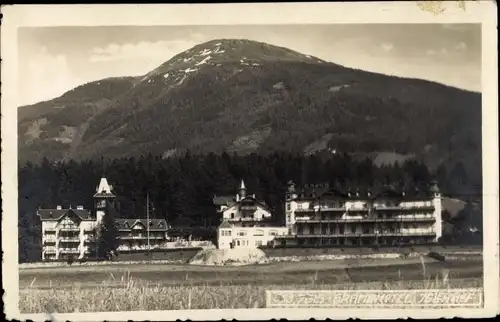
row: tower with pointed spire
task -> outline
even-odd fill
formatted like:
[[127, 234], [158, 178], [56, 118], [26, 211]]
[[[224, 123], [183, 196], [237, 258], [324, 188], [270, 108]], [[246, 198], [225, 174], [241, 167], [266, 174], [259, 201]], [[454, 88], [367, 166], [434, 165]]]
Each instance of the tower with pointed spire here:
[[106, 177], [102, 177], [94, 195], [94, 201], [97, 224], [101, 222], [106, 213], [108, 205], [114, 205], [116, 197], [112, 192], [112, 186], [108, 184]]
[[241, 183], [239, 189], [239, 194], [240, 200], [245, 198], [246, 196], [246, 189], [245, 184], [243, 179], [242, 178]]

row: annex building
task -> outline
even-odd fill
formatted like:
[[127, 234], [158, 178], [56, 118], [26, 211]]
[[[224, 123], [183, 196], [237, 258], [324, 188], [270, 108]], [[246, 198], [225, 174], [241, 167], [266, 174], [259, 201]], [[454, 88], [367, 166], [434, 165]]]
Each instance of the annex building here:
[[233, 196], [216, 196], [213, 200], [214, 204], [220, 208], [218, 210], [222, 217], [222, 222], [218, 229], [217, 236], [217, 245], [219, 249], [230, 248], [255, 248], [261, 246], [270, 244], [276, 236], [283, 236], [289, 234], [289, 227], [273, 225], [272, 216], [272, 211], [268, 205], [263, 201], [256, 198], [255, 194], [249, 195], [248, 196], [244, 182], [242, 179], [238, 192]]
[[[96, 231], [100, 223], [108, 211], [114, 211], [116, 197], [112, 192], [112, 186], [108, 184], [106, 177], [101, 179], [94, 195], [94, 212], [89, 211], [82, 206], [65, 209], [58, 205], [55, 209], [40, 209], [36, 212], [42, 223], [42, 260], [79, 259], [91, 257], [96, 245], [97, 235]], [[118, 250], [144, 250], [158, 247], [167, 241], [167, 222], [163, 219], [123, 219], [115, 216], [117, 230], [120, 243]]]

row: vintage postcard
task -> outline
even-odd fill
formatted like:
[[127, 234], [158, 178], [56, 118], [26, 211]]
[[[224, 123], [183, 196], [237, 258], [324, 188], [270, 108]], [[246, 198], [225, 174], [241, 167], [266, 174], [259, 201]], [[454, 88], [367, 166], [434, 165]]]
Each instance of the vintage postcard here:
[[228, 320], [388, 318], [494, 317], [499, 311], [498, 125], [496, 7], [493, 1], [411, 1], [401, 2], [132, 5], [2, 6], [2, 240], [5, 313], [9, 319], [92, 321], [114, 320]]

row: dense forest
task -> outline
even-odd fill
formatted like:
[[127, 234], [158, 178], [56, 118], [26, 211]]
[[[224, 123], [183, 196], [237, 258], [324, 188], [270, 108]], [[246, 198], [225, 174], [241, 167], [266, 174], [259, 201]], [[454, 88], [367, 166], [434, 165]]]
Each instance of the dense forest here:
[[[464, 195], [468, 184], [463, 165], [458, 163], [450, 169], [440, 168], [432, 174], [423, 163], [408, 161], [401, 165], [397, 163], [391, 166], [375, 166], [370, 159], [357, 160], [346, 154], [333, 155], [329, 157], [307, 156], [289, 153], [276, 153], [265, 156], [254, 154], [243, 156], [229, 153], [197, 155], [187, 152], [181, 156], [166, 158], [160, 156], [148, 155], [136, 158], [126, 158], [95, 161], [85, 161], [53, 162], [45, 159], [39, 164], [27, 163], [19, 168], [19, 245], [21, 262], [41, 259], [41, 224], [36, 215], [36, 209], [61, 205], [65, 207], [81, 205], [88, 209], [93, 209], [93, 195], [102, 175], [106, 176], [117, 197], [119, 216], [123, 218], [144, 218], [146, 210], [146, 195], [148, 191], [153, 207], [152, 217], [165, 218], [171, 226], [179, 228], [215, 228], [221, 221], [212, 202], [213, 195], [234, 195], [241, 179], [244, 179], [249, 193], [254, 193], [274, 209], [276, 221], [282, 223], [284, 214], [284, 196], [288, 181], [292, 180], [299, 185], [310, 183], [327, 183], [353, 189], [357, 187], [374, 187], [378, 185], [391, 184], [396, 188], [425, 188], [432, 179], [437, 179], [444, 196], [458, 197], [472, 204], [479, 196]], [[470, 224], [464, 211], [477, 213], [477, 208], [470, 206], [453, 218], [445, 218], [457, 225], [465, 232]], [[478, 213], [474, 217], [479, 220], [482, 214]]]

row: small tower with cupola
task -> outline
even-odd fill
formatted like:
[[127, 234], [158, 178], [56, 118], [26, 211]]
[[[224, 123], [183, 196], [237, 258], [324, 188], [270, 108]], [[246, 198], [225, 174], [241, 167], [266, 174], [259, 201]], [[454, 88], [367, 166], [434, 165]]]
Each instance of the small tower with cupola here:
[[294, 211], [296, 208], [296, 204], [295, 200], [298, 196], [296, 189], [295, 183], [293, 181], [289, 181], [288, 184], [287, 190], [285, 194], [285, 225], [290, 228], [292, 227], [295, 222]]
[[96, 188], [96, 192], [94, 196], [94, 202], [97, 225], [101, 222], [106, 213], [109, 206], [114, 206], [116, 197], [112, 192], [112, 186], [108, 184], [107, 179], [103, 176], [100, 180], [99, 186]]

